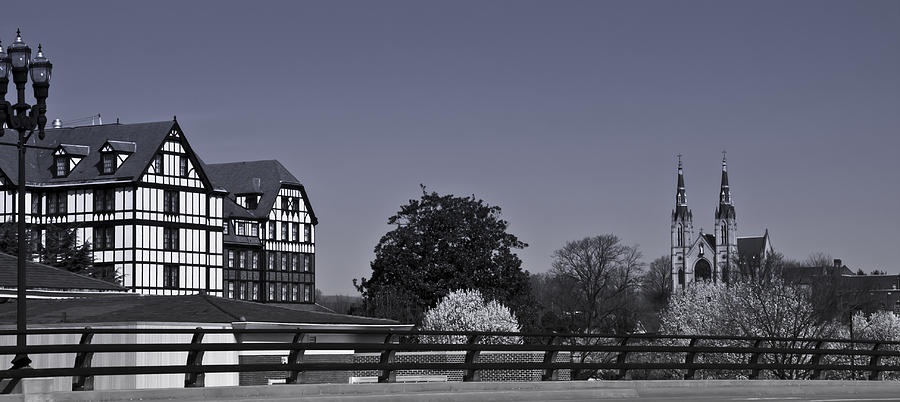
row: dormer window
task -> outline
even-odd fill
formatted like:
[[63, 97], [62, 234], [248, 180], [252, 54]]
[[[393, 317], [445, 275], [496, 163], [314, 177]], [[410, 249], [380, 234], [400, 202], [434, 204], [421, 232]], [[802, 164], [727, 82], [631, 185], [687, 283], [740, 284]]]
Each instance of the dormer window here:
[[105, 153], [101, 155], [102, 167], [102, 174], [111, 174], [115, 172], [116, 165], [115, 161], [116, 155], [112, 153]]
[[66, 155], [59, 155], [54, 157], [54, 173], [55, 177], [66, 177], [70, 173], [69, 166], [69, 160], [70, 158]]
[[258, 204], [258, 196], [254, 195], [248, 195], [246, 201], [246, 208], [251, 210], [255, 210], [257, 208]]
[[78, 145], [61, 144], [53, 154], [54, 160], [52, 170], [55, 177], [65, 177], [69, 175], [74, 167], [90, 152], [88, 146]]
[[100, 149], [101, 157], [101, 164], [100, 168], [102, 174], [113, 174], [136, 149], [136, 144], [131, 142], [108, 140]]

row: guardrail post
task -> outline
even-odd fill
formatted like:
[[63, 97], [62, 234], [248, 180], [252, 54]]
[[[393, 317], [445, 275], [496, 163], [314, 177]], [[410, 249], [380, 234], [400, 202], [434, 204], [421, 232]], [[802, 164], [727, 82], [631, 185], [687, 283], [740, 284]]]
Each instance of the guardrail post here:
[[[879, 380], [881, 370], [878, 369], [881, 359], [881, 355], [873, 354], [870, 359], [869, 365], [872, 369], [869, 376], [869, 380]], [[876, 342], [872, 349], [873, 352], [877, 352], [882, 344]]]
[[[685, 366], [690, 365], [694, 363], [695, 358], [696, 354], [693, 350], [689, 350], [685, 358]], [[696, 370], [692, 368], [688, 368], [683, 379], [688, 380], [694, 379], [694, 377]], [[692, 338], [689, 344], [689, 348], [693, 348], [696, 344], [698, 338]]]
[[[823, 355], [822, 353], [817, 353], [813, 355], [811, 361], [811, 365], [815, 367], [812, 370], [811, 379], [817, 380], [821, 379], [822, 369], [814, 366], [819, 366]], [[816, 352], [819, 352], [825, 341], [821, 341], [817, 341], [814, 348]]]
[[[391, 348], [387, 348], [382, 351], [379, 361], [380, 365], [384, 367], [378, 377], [378, 383], [392, 383], [396, 381], [396, 374], [394, 370], [383, 366], [385, 366], [394, 362], [395, 354], [395, 350]], [[384, 344], [387, 345], [392, 344], [397, 337], [397, 334], [389, 334], [385, 337]]]
[[[754, 351], [749, 359], [748, 364], [753, 365], [758, 364], [761, 355], [758, 351]], [[758, 379], [761, 371], [759, 368], [752, 368], [750, 373], [749, 379], [753, 380]], [[753, 348], [757, 348], [761, 347], [763, 340], [758, 338], [753, 344]]]
[[[627, 355], [627, 351], [623, 349], [618, 354], [616, 362], [619, 367], [619, 371], [618, 378], [616, 378], [620, 380], [625, 378], [627, 370], [624, 366], [626, 362]], [[625, 336], [620, 343], [620, 346], [624, 348], [627, 344], [629, 340], [629, 337]]]
[[[94, 380], [94, 375], [78, 375], [72, 377], [72, 391], [89, 391], [93, 390]], [[92, 367], [93, 352], [78, 352], [75, 357], [74, 368], [76, 369]], [[85, 330], [80, 339], [79, 345], [87, 345], [91, 344], [94, 333], [93, 334], [92, 329], [89, 325]]]
[[[467, 344], [471, 347], [466, 351], [465, 362], [468, 365], [474, 364], [476, 359], [480, 356], [480, 349], [475, 349], [475, 345], [480, 341], [482, 335], [470, 335]], [[463, 382], [475, 382], [480, 381], [480, 370], [474, 368], [470, 368], [465, 371], [463, 378]]]
[[[291, 348], [288, 358], [288, 364], [300, 364], [304, 356], [305, 350], [301, 343], [304, 333], [298, 331], [293, 338]], [[290, 370], [284, 381], [288, 384], [296, 384], [301, 371], [299, 370]]]
[[[204, 387], [205, 374], [201, 372], [186, 372], [184, 383], [186, 388], [191, 387]], [[205, 350], [189, 350], [186, 364], [187, 368], [202, 366], [202, 361]], [[203, 328], [197, 327], [191, 341], [192, 346], [201, 344], [204, 336]]]
[[[541, 381], [554, 381], [558, 380], [558, 369], [545, 368], [542, 374]], [[558, 350], [552, 350], [548, 348], [545, 352], [543, 361], [545, 365], [554, 363], [558, 356]], [[551, 336], [547, 343], [548, 347], [552, 347], [559, 344], [557, 336]]]

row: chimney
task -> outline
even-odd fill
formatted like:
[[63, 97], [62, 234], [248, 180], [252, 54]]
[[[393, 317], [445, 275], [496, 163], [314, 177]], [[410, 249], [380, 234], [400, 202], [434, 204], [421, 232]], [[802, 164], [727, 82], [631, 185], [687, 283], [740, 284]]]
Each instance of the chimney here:
[[260, 193], [261, 185], [261, 178], [260, 178], [255, 177], [251, 179], [252, 192], [256, 193]]
[[844, 265], [842, 265], [842, 260], [840, 259], [834, 259], [833, 262], [835, 268], [840, 268]]
[[62, 128], [62, 123], [61, 119], [57, 118], [53, 120], [52, 124], [54, 129]]

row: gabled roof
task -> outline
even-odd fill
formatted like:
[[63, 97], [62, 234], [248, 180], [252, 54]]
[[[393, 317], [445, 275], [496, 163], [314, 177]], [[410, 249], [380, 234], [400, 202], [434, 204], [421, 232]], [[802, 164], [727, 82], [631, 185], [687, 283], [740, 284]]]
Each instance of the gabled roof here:
[[[37, 135], [33, 135], [27, 144], [37, 148], [29, 148], [26, 153], [27, 184], [68, 184], [85, 183], [98, 180], [109, 181], [138, 181], [151, 161], [153, 156], [173, 129], [183, 132], [175, 121], [156, 122], [131, 124], [115, 124], [75, 127], [47, 129], [45, 139], [39, 140]], [[53, 154], [60, 147], [69, 153], [74, 153], [85, 157], [64, 177], [54, 177], [52, 168]], [[113, 174], [101, 174], [101, 164], [100, 150], [106, 143], [118, 151], [132, 153], [116, 170]], [[15, 146], [0, 146], [0, 168], [13, 183], [17, 183], [17, 151]], [[0, 143], [16, 144], [18, 133], [7, 129], [4, 136], [0, 137]], [[203, 162], [196, 157], [192, 160], [201, 177], [205, 176]], [[190, 145], [184, 142], [185, 149], [190, 149]]]
[[[75, 291], [115, 291], [126, 292], [126, 288], [104, 281], [80, 275], [61, 269], [38, 263], [26, 261], [26, 279], [27, 289], [36, 289], [54, 291], [70, 290]], [[0, 252], [0, 288], [17, 288], [17, 257]]]
[[[243, 321], [255, 322], [325, 324], [396, 325], [397, 321], [313, 311], [294, 310], [277, 306], [203, 295], [177, 296], [124, 295], [63, 300], [29, 300], [27, 307], [28, 324], [77, 323], [153, 322], [228, 323]], [[15, 303], [0, 304], [0, 324], [15, 323], [16, 309]]]
[[[262, 193], [258, 202], [257, 209], [246, 211], [260, 219], [265, 219], [274, 205], [278, 191], [282, 185], [288, 185], [297, 186], [301, 191], [306, 208], [312, 219], [313, 223], [317, 225], [317, 219], [304, 188], [298, 179], [294, 176], [277, 160], [263, 160], [258, 161], [211, 164], [206, 165], [206, 171], [214, 185], [227, 189], [230, 193], [229, 198], [233, 200], [237, 194]], [[231, 211], [227, 208], [243, 208], [236, 204], [231, 205], [225, 204], [225, 215], [232, 213], [236, 216], [240, 216], [239, 212]], [[254, 179], [259, 179], [259, 188], [255, 184]]]

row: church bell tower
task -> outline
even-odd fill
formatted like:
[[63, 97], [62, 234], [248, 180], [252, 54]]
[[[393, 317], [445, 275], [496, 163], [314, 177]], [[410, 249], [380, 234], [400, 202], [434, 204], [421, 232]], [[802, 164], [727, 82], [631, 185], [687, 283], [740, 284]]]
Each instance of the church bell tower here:
[[714, 277], [718, 280], [729, 282], [729, 276], [735, 275], [731, 271], [737, 257], [737, 240], [736, 215], [728, 180], [727, 169], [727, 163], [724, 150], [723, 152], [721, 180], [719, 199], [719, 204], [716, 210], [715, 217], [716, 259], [717, 264]]
[[687, 263], [687, 252], [691, 244], [691, 238], [693, 229], [692, 222], [692, 212], [688, 209], [682, 164], [681, 159], [681, 155], [678, 155], [677, 184], [675, 208], [672, 213], [671, 236], [671, 262], [672, 264], [671, 273], [673, 284], [673, 290], [682, 289], [686, 284], [686, 277], [688, 268]]

